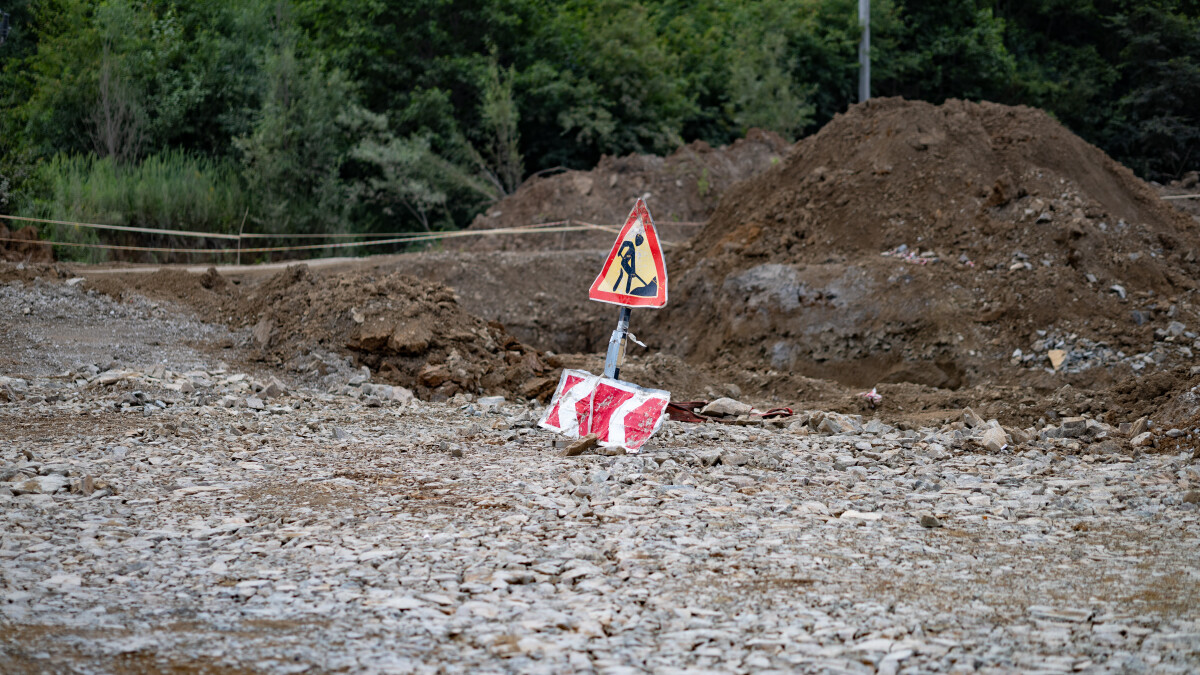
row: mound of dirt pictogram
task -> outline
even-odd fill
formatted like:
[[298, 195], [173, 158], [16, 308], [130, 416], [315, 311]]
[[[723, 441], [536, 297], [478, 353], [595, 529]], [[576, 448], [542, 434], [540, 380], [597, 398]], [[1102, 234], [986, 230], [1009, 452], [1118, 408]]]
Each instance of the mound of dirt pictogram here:
[[877, 99], [854, 107], [793, 148], [785, 161], [727, 193], [706, 227], [672, 259], [672, 305], [649, 318], [644, 333], [652, 343], [696, 363], [823, 378], [865, 388], [882, 382], [907, 382], [952, 389], [982, 384], [1017, 385], [1045, 392], [1069, 385], [1098, 391], [1148, 372], [1166, 372], [1190, 362], [1200, 323], [1194, 304], [1200, 243], [1190, 218], [1163, 202], [1149, 185], [1038, 109], [951, 100], [940, 106], [897, 99]]
[[[593, 170], [573, 171], [531, 178], [472, 222], [470, 230], [522, 227], [533, 224], [562, 221], [617, 226], [623, 224], [637, 198], [646, 199], [660, 233], [666, 241], [684, 241], [696, 233], [698, 225], [709, 218], [724, 193], [735, 183], [756, 175], [783, 160], [789, 149], [788, 143], [775, 133], [751, 128], [745, 137], [725, 146], [714, 148], [700, 140], [681, 147], [668, 157], [631, 154], [624, 157], [605, 156]], [[450, 245], [474, 251], [609, 248], [616, 231], [592, 231], [474, 237], [462, 238]]]

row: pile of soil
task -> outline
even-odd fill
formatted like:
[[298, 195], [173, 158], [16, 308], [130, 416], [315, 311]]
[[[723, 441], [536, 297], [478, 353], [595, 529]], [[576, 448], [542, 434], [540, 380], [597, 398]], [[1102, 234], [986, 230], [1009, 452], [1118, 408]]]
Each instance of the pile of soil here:
[[545, 351], [561, 353], [579, 353], [603, 350], [615, 325], [618, 309], [614, 306], [588, 300], [588, 288], [603, 266], [607, 251], [492, 251], [488, 252], [429, 252], [396, 256], [377, 266], [382, 272], [398, 272], [444, 284], [455, 289], [461, 305], [469, 312], [486, 320], [497, 321], [524, 343]]
[[[784, 161], [727, 192], [709, 222], [690, 243], [667, 249], [672, 301], [662, 310], [634, 312], [632, 329], [651, 349], [632, 348], [622, 374], [640, 384], [669, 388], [678, 399], [733, 397], [765, 405], [859, 412], [895, 422], [945, 422], [967, 407], [1011, 425], [1089, 413], [1115, 424], [1148, 414], [1158, 422], [1192, 419], [1200, 402], [1200, 375], [1192, 372], [1193, 351], [1200, 353], [1196, 284], [1200, 243], [1189, 216], [1161, 200], [1150, 186], [1036, 109], [950, 101], [942, 106], [880, 98], [853, 108], [786, 153]], [[123, 292], [180, 300], [211, 320], [253, 329], [262, 358], [281, 363], [316, 348], [344, 351], [427, 398], [481, 391], [528, 397], [548, 393], [561, 364], [598, 370], [616, 309], [585, 299], [602, 257], [594, 251], [529, 250], [431, 253], [381, 257], [323, 276], [298, 267], [264, 281], [170, 272], [88, 282]], [[539, 204], [576, 205], [638, 173], [613, 170], [627, 157], [596, 169], [531, 181], [510, 203], [535, 210]], [[609, 213], [525, 212], [502, 206], [490, 228], [564, 217], [617, 222], [646, 182], [624, 194], [596, 197]], [[876, 410], [858, 394], [874, 386], [884, 398]], [[651, 197], [657, 223], [670, 218], [670, 208], [655, 208]], [[657, 166], [685, 166], [678, 153]], [[518, 339], [509, 338], [497, 321], [510, 326]], [[591, 178], [591, 186], [575, 187], [580, 176]], [[537, 237], [508, 242], [530, 247]], [[611, 234], [596, 245], [607, 250]]]
[[1175, 208], [1191, 217], [1200, 226], [1200, 196], [1200, 171], [1189, 171], [1181, 178], [1159, 188], [1160, 193], [1165, 197], [1174, 197], [1168, 201]]
[[[731, 191], [672, 268], [671, 306], [653, 316], [649, 339], [692, 362], [826, 378], [865, 388], [881, 382], [907, 382], [951, 389], [981, 385], [1023, 385], [1046, 393], [1067, 385], [1106, 391], [1133, 375], [1127, 361], [1071, 372], [1049, 370], [1044, 349], [1030, 362], [1038, 338], [1062, 336], [1069, 356], [1086, 348], [1133, 354], [1150, 350], [1170, 321], [1182, 322], [1190, 332], [1200, 327], [1194, 305], [1200, 243], [1189, 218], [1162, 201], [1151, 187], [1038, 109], [951, 100], [940, 106], [897, 99], [874, 99], [835, 118], [821, 132], [798, 143], [784, 162]], [[1186, 350], [1171, 348], [1153, 369], [1168, 372], [1190, 360]]]
[[[638, 197], [646, 199], [661, 236], [667, 241], [683, 241], [694, 235], [700, 222], [707, 220], [728, 188], [781, 162], [790, 147], [784, 139], [771, 132], [751, 128], [745, 138], [717, 149], [700, 140], [684, 146], [668, 157], [632, 154], [621, 158], [604, 156], [594, 170], [574, 171], [532, 178], [472, 222], [470, 230], [521, 227], [539, 223], [570, 220], [605, 225], [622, 225]], [[467, 250], [530, 250], [608, 248], [612, 244], [613, 233], [597, 231], [464, 238], [454, 245]]]
[[[40, 242], [35, 226], [27, 226], [15, 231], [10, 231], [4, 224], [0, 223], [0, 260], [15, 262], [50, 263], [54, 261], [52, 245]], [[7, 241], [13, 238], [20, 241]]]
[[72, 269], [61, 263], [43, 263], [7, 262], [0, 259], [0, 283], [18, 282], [29, 283], [37, 279], [52, 279], [65, 280], [76, 276]]
[[552, 393], [557, 371], [541, 354], [508, 334], [500, 323], [484, 321], [461, 307], [453, 290], [444, 285], [397, 273], [383, 273], [373, 270], [318, 275], [301, 263], [261, 281], [228, 279], [211, 269], [204, 275], [166, 269], [154, 273], [92, 277], [88, 286], [122, 299], [132, 293], [189, 306], [207, 321], [222, 322], [234, 328], [250, 328], [251, 345], [257, 358], [278, 365], [304, 360], [317, 351], [350, 352], [379, 375], [380, 381], [410, 387], [424, 400], [444, 400], [459, 392], [529, 398], [545, 397]]

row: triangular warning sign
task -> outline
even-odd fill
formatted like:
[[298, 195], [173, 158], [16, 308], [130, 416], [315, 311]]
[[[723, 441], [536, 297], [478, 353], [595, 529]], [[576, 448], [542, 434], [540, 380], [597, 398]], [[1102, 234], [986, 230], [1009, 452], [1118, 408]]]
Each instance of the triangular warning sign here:
[[599, 275], [590, 288], [589, 299], [631, 307], [663, 307], [667, 301], [667, 273], [661, 247], [647, 207], [642, 199], [638, 199], [618, 237]]

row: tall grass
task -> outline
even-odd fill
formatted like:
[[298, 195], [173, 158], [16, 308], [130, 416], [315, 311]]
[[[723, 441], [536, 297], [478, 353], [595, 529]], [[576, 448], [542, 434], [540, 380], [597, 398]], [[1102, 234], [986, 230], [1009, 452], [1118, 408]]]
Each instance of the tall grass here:
[[[217, 233], [236, 233], [248, 203], [248, 196], [243, 189], [235, 165], [176, 150], [169, 150], [130, 165], [121, 165], [108, 158], [100, 158], [93, 155], [57, 155], [39, 167], [40, 196], [27, 205], [23, 214], [47, 219]], [[41, 225], [44, 236], [55, 241], [129, 243], [144, 245], [152, 241], [142, 234], [134, 238], [111, 232], [66, 226]], [[214, 244], [206, 240], [157, 237], [154, 245], [200, 247]], [[58, 252], [69, 258], [97, 261], [107, 258], [94, 253], [80, 256], [83, 249], [59, 247]]]

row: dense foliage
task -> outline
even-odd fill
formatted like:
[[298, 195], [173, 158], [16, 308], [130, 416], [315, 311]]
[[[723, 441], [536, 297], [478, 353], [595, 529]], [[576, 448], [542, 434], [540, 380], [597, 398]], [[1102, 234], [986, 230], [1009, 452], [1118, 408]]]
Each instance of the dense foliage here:
[[[446, 228], [461, 224], [534, 172], [558, 167], [589, 167], [604, 153], [667, 152], [686, 140], [727, 143], [757, 125], [794, 138], [812, 131], [853, 102], [856, 90], [858, 25], [855, 0], [356, 0], [0, 0], [12, 15], [13, 31], [0, 53], [0, 211], [163, 227], [231, 229], [248, 213], [248, 228], [270, 232], [379, 231]], [[1200, 164], [1200, 5], [1194, 0], [876, 0], [872, 3], [873, 93], [931, 100], [960, 97], [1040, 106], [1148, 178], [1172, 178]]]

